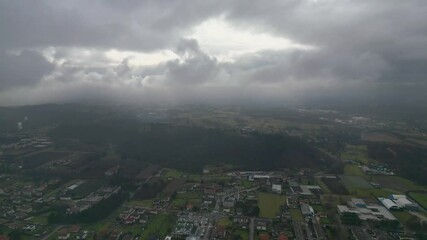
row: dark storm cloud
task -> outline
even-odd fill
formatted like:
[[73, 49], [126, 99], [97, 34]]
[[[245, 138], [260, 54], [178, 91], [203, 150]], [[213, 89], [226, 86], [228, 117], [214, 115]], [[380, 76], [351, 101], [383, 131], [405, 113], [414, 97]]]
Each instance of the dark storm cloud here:
[[178, 44], [176, 48], [176, 53], [183, 59], [183, 63], [178, 60], [169, 61], [166, 65], [166, 79], [172, 84], [198, 84], [212, 80], [218, 72], [218, 63], [216, 59], [210, 57], [206, 54], [200, 50], [199, 46], [197, 41], [193, 39], [182, 39]]
[[1, 0], [0, 5], [0, 28], [2, 35], [0, 46], [11, 48], [50, 46], [84, 46], [89, 47], [151, 50], [167, 46], [172, 42], [180, 38], [182, 31], [218, 11], [219, 5], [211, 1], [203, 1], [203, 4], [195, 2], [185, 1], [104, 1], [97, 0], [93, 1], [76, 0], [72, 1], [50, 1], [46, 0], [36, 1], [26, 1], [22, 0], [14, 1]]
[[0, 52], [0, 92], [7, 90], [14, 87], [25, 86], [29, 86], [36, 85], [40, 81], [43, 76], [52, 72], [54, 68], [53, 64], [49, 63], [43, 56], [36, 52], [26, 50], [18, 54], [9, 54], [5, 52]]
[[[427, 4], [422, 0], [363, 0], [359, 1], [343, 0], [287, 0], [267, 1], [245, 0], [205, 1], [157, 1], [153, 0], [141, 1], [48, 1], [0, 0], [0, 90], [3, 94], [3, 104], [14, 104], [15, 95], [33, 96], [26, 101], [57, 101], [81, 98], [100, 98], [146, 100], [159, 101], [163, 99], [189, 101], [224, 99], [230, 100], [255, 98], [274, 101], [317, 99], [346, 99], [350, 101], [389, 101], [399, 99], [403, 101], [426, 101], [427, 82]], [[228, 62], [221, 61], [208, 53], [196, 39], [186, 39], [191, 28], [209, 19], [220, 17], [237, 28], [255, 33], [265, 33], [289, 39], [299, 44], [313, 46], [314, 49], [277, 49], [246, 53]], [[131, 64], [130, 57], [112, 61], [105, 52], [111, 49], [150, 52], [165, 49], [173, 51], [178, 57], [152, 66], [136, 66]], [[50, 55], [46, 53], [48, 48], [54, 48], [54, 53]], [[9, 89], [22, 88], [16, 94]], [[17, 55], [5, 53], [23, 51]]]

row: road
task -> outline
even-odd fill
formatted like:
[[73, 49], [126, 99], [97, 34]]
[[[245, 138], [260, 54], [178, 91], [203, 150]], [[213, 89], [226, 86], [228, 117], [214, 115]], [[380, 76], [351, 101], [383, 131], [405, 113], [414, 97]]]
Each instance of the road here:
[[254, 240], [254, 230], [255, 226], [254, 225], [254, 220], [256, 219], [252, 218], [250, 220], [249, 230], [250, 228], [249, 240]]

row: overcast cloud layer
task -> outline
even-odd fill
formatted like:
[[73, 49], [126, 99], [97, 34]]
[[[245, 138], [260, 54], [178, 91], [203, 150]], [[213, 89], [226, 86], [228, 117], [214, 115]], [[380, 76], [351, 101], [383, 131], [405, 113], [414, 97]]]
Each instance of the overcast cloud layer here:
[[341, 101], [381, 103], [427, 103], [427, 2], [423, 0], [293, 0], [271, 1], [245, 0], [216, 0], [190, 1], [180, 0], [114, 1], [0, 0], [0, 105], [32, 104], [51, 102], [85, 101], [150, 102], [217, 102], [224, 103], [236, 101], [274, 102], [286, 104], [310, 101]]

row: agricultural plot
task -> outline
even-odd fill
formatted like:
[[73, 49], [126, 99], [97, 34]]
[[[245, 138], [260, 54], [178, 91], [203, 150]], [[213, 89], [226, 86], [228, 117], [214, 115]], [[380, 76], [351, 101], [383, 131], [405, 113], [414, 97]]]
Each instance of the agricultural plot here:
[[239, 229], [235, 229], [233, 232], [234, 237], [235, 236], [239, 236], [241, 240], [242, 239], [249, 239], [249, 232], [246, 230]]
[[27, 156], [22, 159], [23, 163], [23, 168], [29, 169], [34, 168], [36, 168], [50, 161], [58, 159], [63, 158], [66, 156], [70, 155], [70, 152], [64, 152], [54, 151], [48, 152], [50, 151], [46, 151], [44, 152], [39, 152], [35, 154], [32, 154]]
[[411, 181], [401, 177], [397, 176], [388, 176], [378, 175], [373, 177], [373, 181], [378, 182], [379, 184], [385, 188], [391, 189], [399, 192], [403, 193], [407, 191], [420, 190], [422, 191], [426, 189], [416, 184]]
[[143, 232], [142, 231], [141, 239], [150, 239], [151, 236], [156, 236], [161, 239], [165, 239], [163, 238], [172, 230], [173, 226], [175, 223], [176, 217], [175, 217], [171, 215], [160, 214], [152, 217], [147, 224], [147, 225]]
[[183, 193], [177, 194], [175, 198], [172, 202], [172, 208], [176, 209], [180, 209], [185, 207], [189, 204], [193, 205], [194, 206], [199, 206], [201, 203], [201, 195], [198, 193], [190, 192], [186, 192], [188, 193]]
[[170, 168], [167, 168], [163, 169], [164, 172], [162, 176], [167, 179], [170, 178], [178, 178], [182, 176], [183, 174], [182, 172], [175, 169]]
[[331, 192], [335, 194], [348, 195], [349, 193], [345, 186], [342, 184], [338, 178], [322, 178], [322, 181], [326, 184], [327, 188], [331, 190]]
[[231, 220], [227, 217], [222, 217], [224, 218], [219, 219], [217, 223], [219, 225], [223, 227], [228, 227], [232, 225], [232, 224]]
[[171, 181], [170, 181], [168, 185], [167, 185], [163, 191], [163, 194], [167, 195], [165, 196], [170, 196], [175, 192], [178, 190], [184, 185], [185, 181], [186, 180], [180, 179], [175, 179]]
[[127, 203], [127, 205], [137, 207], [148, 207], [148, 208], [152, 207], [154, 199], [149, 199], [147, 200], [132, 200]]
[[268, 193], [258, 192], [258, 203], [260, 210], [260, 217], [274, 218], [275, 217], [280, 213], [280, 207], [285, 204], [286, 200], [284, 196], [273, 194]]
[[420, 205], [425, 209], [427, 209], [427, 192], [411, 192], [410, 191], [409, 196], [413, 199]]
[[304, 218], [299, 208], [295, 209], [290, 209], [290, 212], [292, 220], [297, 221], [303, 221], [304, 219]]
[[339, 176], [342, 181], [347, 189], [357, 188], [370, 189], [372, 188], [372, 185], [363, 178], [358, 176], [341, 175]]
[[366, 145], [347, 145], [345, 149], [341, 155], [341, 158], [344, 160], [350, 160], [360, 162], [366, 164], [371, 161], [373, 160], [368, 157], [368, 150]]
[[87, 180], [76, 188], [70, 191], [69, 194], [74, 198], [82, 198], [95, 191], [99, 189], [104, 183], [103, 181], [97, 180]]
[[363, 172], [359, 167], [358, 165], [352, 164], [346, 164], [344, 167], [344, 171], [345, 175], [357, 176], [361, 176], [362, 177], [366, 176]]
[[364, 132], [363, 134], [362, 132], [361, 140], [367, 142], [380, 142], [391, 143], [396, 144], [401, 142], [401, 140], [395, 135], [391, 133], [381, 132]]

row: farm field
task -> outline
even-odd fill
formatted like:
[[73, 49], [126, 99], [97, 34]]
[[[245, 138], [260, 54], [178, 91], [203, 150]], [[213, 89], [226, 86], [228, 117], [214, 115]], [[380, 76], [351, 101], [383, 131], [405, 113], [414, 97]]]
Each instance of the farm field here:
[[23, 158], [23, 167], [26, 168], [36, 168], [50, 161], [57, 159], [63, 158], [71, 154], [70, 152], [52, 151], [42, 151], [44, 152], [40, 152], [33, 154], [29, 155]]
[[399, 220], [399, 223], [400, 221], [403, 225], [407, 225], [406, 224], [411, 217], [414, 217], [412, 215], [405, 211], [395, 211], [391, 213]]
[[142, 233], [141, 238], [142, 239], [149, 239], [151, 235], [155, 235], [161, 238], [162, 240], [172, 229], [173, 225], [174, 225], [176, 220], [174, 216], [170, 215], [161, 214], [153, 216], [152, 217], [148, 222], [146, 227]]
[[304, 219], [304, 218], [299, 208], [295, 209], [290, 209], [290, 212], [292, 220], [299, 221], [303, 221]]
[[280, 206], [284, 204], [285, 204], [286, 200], [285, 196], [273, 194], [268, 193], [258, 192], [258, 203], [260, 210], [260, 217], [274, 218], [280, 211]]
[[348, 195], [348, 191], [338, 178], [322, 178], [323, 183], [324, 182], [328, 189], [330, 189], [332, 193], [336, 194], [347, 195]]
[[242, 239], [249, 239], [249, 232], [244, 230], [238, 229], [240, 230], [237, 230], [233, 231], [233, 234], [239, 236], [241, 240]]
[[232, 225], [232, 224], [231, 220], [227, 217], [224, 217], [218, 220], [218, 225], [225, 227], [228, 227]]
[[373, 181], [378, 182], [382, 187], [390, 189], [403, 193], [407, 191], [418, 190], [427, 190], [423, 187], [418, 185], [413, 182], [402, 177], [396, 176], [376, 175], [378, 176], [373, 176]]
[[413, 199], [425, 209], [427, 209], [427, 192], [411, 192], [410, 191], [409, 196]]
[[82, 198], [95, 191], [101, 187], [104, 183], [103, 181], [97, 180], [88, 180], [84, 182], [84, 183], [80, 185], [75, 189], [71, 191], [70, 192], [71, 196], [77, 198]]
[[175, 179], [171, 181], [170, 181], [163, 191], [163, 194], [167, 194], [165, 195], [169, 196], [173, 195], [173, 193], [180, 189], [184, 184], [185, 182], [185, 180], [181, 179]]
[[328, 194], [332, 193], [331, 191], [326, 185], [320, 178], [315, 178], [315, 183], [320, 186], [323, 192], [323, 193]]
[[372, 185], [363, 178], [358, 176], [341, 175], [338, 177], [340, 177], [347, 189], [348, 188], [361, 188], [368, 189], [372, 188]]
[[361, 138], [362, 141], [373, 142], [383, 142], [396, 144], [401, 142], [401, 141], [398, 137], [391, 133], [381, 132], [363, 132]]
[[359, 167], [358, 165], [352, 164], [346, 164], [344, 167], [344, 171], [345, 175], [356, 176], [366, 177], [366, 176], [363, 172]]
[[351, 160], [360, 162], [366, 164], [372, 161], [374, 161], [368, 157], [368, 150], [366, 145], [347, 145], [344, 151], [341, 155], [341, 158], [344, 160]]
[[182, 175], [184, 174], [182, 172], [175, 169], [169, 168], [165, 168], [164, 171], [164, 173], [163, 177], [167, 179], [170, 178], [178, 178]]
[[150, 199], [146, 200], [131, 200], [126, 204], [130, 206], [141, 207], [152, 207], [154, 199]]

